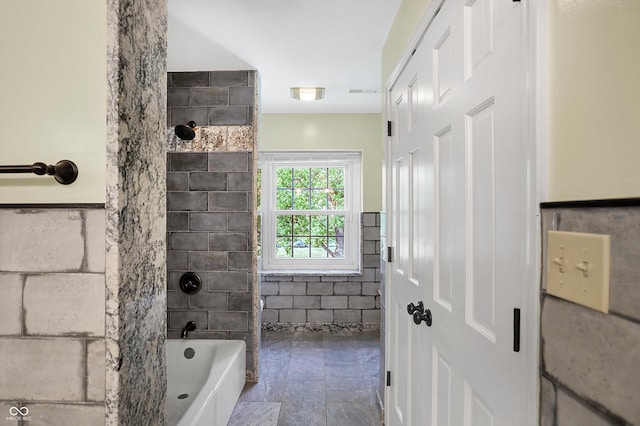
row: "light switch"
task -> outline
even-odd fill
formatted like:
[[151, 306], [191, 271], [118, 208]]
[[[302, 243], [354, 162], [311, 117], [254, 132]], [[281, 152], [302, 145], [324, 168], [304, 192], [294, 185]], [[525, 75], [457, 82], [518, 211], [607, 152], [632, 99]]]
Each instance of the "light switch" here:
[[547, 264], [547, 293], [603, 312], [608, 314], [609, 304], [610, 245], [610, 235], [554, 231], [548, 231]]

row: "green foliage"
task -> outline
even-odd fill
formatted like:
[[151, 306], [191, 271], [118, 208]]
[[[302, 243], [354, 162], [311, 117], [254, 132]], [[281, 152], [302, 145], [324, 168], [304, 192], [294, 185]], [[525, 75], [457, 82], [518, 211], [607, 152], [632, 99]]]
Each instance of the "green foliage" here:
[[313, 258], [342, 257], [344, 225], [345, 216], [329, 214], [331, 210], [344, 210], [344, 168], [332, 168], [280, 168], [276, 170], [276, 210], [315, 210], [326, 214], [304, 215], [277, 215], [276, 220], [276, 256], [282, 258], [288, 257], [303, 258]]

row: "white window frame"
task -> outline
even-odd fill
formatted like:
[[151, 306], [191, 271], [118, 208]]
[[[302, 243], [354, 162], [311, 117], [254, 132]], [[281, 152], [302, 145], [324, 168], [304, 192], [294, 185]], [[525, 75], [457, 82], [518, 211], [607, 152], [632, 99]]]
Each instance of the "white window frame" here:
[[[271, 272], [294, 271], [302, 273], [325, 273], [335, 271], [343, 273], [347, 271], [356, 273], [360, 271], [360, 216], [362, 208], [362, 183], [361, 170], [362, 156], [360, 152], [281, 152], [260, 152], [259, 166], [261, 170], [261, 240], [262, 270]], [[345, 215], [344, 244], [344, 257], [339, 259], [335, 258], [319, 259], [297, 258], [276, 258], [276, 215], [289, 214], [315, 215], [324, 212], [328, 215]], [[321, 168], [344, 167], [345, 190], [344, 199], [344, 210], [319, 211], [315, 210], [275, 210], [276, 200], [276, 169], [283, 168]]]

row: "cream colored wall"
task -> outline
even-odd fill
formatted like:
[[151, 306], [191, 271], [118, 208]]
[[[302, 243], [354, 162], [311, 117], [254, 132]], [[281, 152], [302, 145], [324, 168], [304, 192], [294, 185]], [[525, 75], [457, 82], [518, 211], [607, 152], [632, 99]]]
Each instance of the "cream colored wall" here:
[[382, 50], [382, 87], [385, 87], [387, 81], [397, 64], [405, 50], [410, 39], [423, 16], [431, 0], [403, 0], [395, 17]]
[[605, 198], [640, 197], [640, 0], [557, 0], [548, 2], [549, 17], [549, 195], [551, 200], [596, 199]]
[[46, 1], [0, 0], [0, 51], [2, 55], [0, 73], [0, 164], [29, 164], [39, 161], [53, 164], [62, 159], [74, 161], [79, 167], [78, 181], [67, 186], [56, 183], [52, 177], [40, 177], [29, 174], [0, 174], [0, 203], [105, 203], [106, 125], [106, 2], [102, 0], [66, 0]]
[[263, 151], [284, 150], [334, 150], [361, 151], [363, 160], [363, 211], [373, 212], [380, 211], [382, 204], [381, 197], [383, 148], [380, 142], [382, 131], [380, 114], [262, 114], [259, 132], [259, 149]]

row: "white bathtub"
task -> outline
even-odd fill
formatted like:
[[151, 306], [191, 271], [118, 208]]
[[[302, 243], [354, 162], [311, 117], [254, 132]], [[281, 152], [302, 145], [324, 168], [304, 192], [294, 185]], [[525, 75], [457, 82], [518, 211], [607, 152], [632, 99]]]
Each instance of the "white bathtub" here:
[[[226, 426], [245, 383], [246, 357], [246, 342], [233, 340], [216, 340], [168, 339], [166, 344], [167, 352], [167, 398], [168, 426]], [[194, 353], [190, 359], [185, 356], [185, 351]]]

